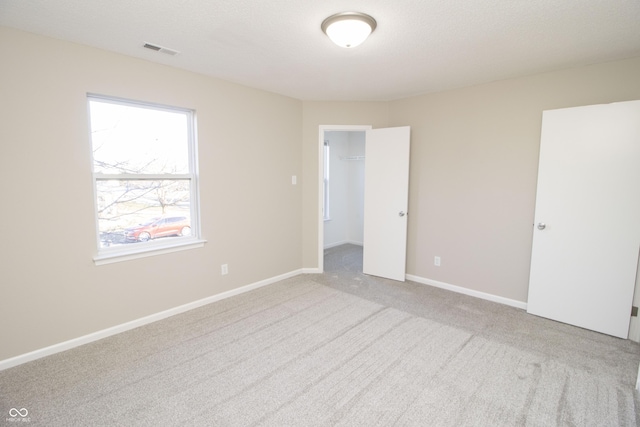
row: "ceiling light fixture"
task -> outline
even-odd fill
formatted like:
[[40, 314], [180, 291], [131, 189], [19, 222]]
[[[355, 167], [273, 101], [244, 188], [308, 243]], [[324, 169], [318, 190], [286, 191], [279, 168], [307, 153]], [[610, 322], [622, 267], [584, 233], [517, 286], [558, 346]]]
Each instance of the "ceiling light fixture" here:
[[365, 14], [357, 12], [344, 12], [330, 16], [323, 21], [321, 27], [323, 31], [336, 45], [346, 48], [352, 48], [357, 46], [364, 42], [367, 38], [375, 29], [377, 24], [374, 18]]

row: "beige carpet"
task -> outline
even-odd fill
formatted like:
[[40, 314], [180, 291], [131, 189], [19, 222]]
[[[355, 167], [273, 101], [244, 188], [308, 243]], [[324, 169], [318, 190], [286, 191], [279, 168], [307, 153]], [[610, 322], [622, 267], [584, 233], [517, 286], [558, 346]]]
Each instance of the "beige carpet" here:
[[527, 315], [523, 311], [411, 283], [399, 284], [365, 276], [357, 271], [358, 247], [345, 247], [328, 252], [328, 274], [300, 276], [100, 341], [0, 372], [0, 406], [6, 425], [10, 408], [28, 408], [31, 425], [62, 426], [157, 426], [190, 425], [215, 426], [569, 426], [638, 426], [637, 406], [639, 402], [634, 387], [640, 352], [637, 344]]

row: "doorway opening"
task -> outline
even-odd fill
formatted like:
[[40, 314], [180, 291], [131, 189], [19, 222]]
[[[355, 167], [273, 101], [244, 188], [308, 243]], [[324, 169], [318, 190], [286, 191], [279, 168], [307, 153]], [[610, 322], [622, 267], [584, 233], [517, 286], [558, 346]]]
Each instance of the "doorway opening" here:
[[[358, 252], [362, 253], [364, 221], [364, 188], [365, 148], [366, 130], [373, 128], [369, 126], [347, 125], [322, 125], [319, 130], [319, 189], [318, 264], [320, 272], [324, 272], [325, 264], [324, 254], [326, 249], [336, 256], [340, 246], [347, 245], [351, 247], [351, 256], [357, 256]], [[361, 259], [359, 263], [361, 268]]]

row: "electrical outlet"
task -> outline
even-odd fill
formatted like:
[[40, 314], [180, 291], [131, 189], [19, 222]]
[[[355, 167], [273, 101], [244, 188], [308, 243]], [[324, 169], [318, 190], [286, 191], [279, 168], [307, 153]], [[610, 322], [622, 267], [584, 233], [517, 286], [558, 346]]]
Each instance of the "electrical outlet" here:
[[441, 264], [441, 258], [439, 256], [435, 256], [434, 259], [434, 265], [439, 267]]
[[226, 264], [222, 264], [221, 267], [221, 275], [227, 275], [228, 273], [228, 265]]

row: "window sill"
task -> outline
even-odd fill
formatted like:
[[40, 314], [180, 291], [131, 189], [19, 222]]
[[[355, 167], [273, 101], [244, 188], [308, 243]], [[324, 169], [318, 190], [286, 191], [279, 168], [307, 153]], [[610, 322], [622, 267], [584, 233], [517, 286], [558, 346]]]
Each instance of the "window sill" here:
[[145, 245], [141, 247], [115, 251], [98, 254], [93, 257], [94, 262], [96, 266], [120, 262], [170, 253], [180, 251], [194, 249], [203, 247], [207, 240], [195, 239], [196, 238], [178, 242], [165, 243], [156, 245]]

